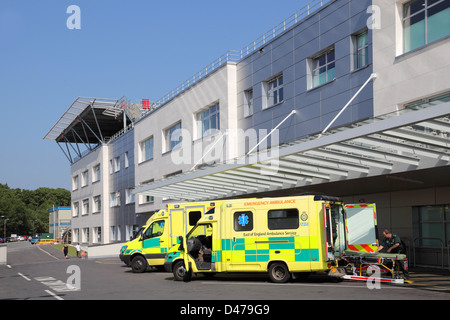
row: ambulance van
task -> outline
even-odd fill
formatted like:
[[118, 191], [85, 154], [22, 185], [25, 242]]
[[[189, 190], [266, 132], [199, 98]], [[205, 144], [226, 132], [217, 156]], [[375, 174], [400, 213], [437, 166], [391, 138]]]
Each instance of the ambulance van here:
[[330, 270], [344, 250], [348, 250], [349, 244], [348, 230], [356, 230], [351, 239], [353, 248], [359, 247], [372, 251], [377, 244], [375, 227], [376, 223], [375, 205], [358, 205], [351, 206], [351, 219], [348, 219], [343, 202], [338, 198], [323, 196], [299, 196], [295, 197], [248, 199], [243, 199], [239, 201], [221, 202], [201, 218], [193, 229], [184, 237], [180, 237], [179, 243], [167, 252], [165, 265], [166, 271], [173, 272], [175, 280], [189, 281], [192, 274], [201, 273], [207, 276], [225, 272], [261, 272], [268, 273], [271, 281], [281, 283], [286, 282], [293, 276], [300, 276], [305, 273]]
[[197, 222], [207, 211], [215, 206], [215, 202], [194, 202], [188, 203], [167, 204], [167, 208], [159, 211], [149, 218], [142, 230], [137, 234], [136, 238], [128, 242], [121, 248], [119, 257], [126, 265], [131, 266], [133, 273], [140, 273], [144, 272], [151, 266], [164, 270], [164, 259], [167, 251], [177, 243], [179, 236], [185, 236]]

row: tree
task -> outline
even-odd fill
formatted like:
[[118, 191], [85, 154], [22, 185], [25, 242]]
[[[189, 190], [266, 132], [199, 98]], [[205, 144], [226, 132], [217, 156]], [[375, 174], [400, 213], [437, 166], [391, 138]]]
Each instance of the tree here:
[[[0, 183], [0, 215], [5, 217], [1, 219], [9, 219], [7, 222], [7, 235], [14, 233], [22, 235], [29, 235], [36, 233], [48, 232], [49, 228], [49, 216], [48, 209], [59, 206], [70, 206], [71, 200], [71, 196], [70, 191], [62, 188], [55, 189], [47, 188], [41, 188], [34, 190], [11, 189], [7, 184]], [[3, 237], [3, 227], [0, 233]], [[1, 226], [4, 220], [1, 220]]]

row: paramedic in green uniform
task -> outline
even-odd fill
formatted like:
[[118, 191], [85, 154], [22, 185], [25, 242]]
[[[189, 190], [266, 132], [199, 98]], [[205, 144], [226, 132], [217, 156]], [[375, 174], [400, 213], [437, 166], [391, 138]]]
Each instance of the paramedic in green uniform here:
[[[384, 239], [381, 243], [381, 244], [375, 252], [379, 252], [385, 248], [388, 253], [393, 253], [406, 254], [406, 251], [403, 245], [399, 236], [395, 234], [391, 234], [393, 233], [388, 229], [383, 230]], [[409, 280], [409, 273], [408, 271], [404, 269], [404, 266], [403, 261], [399, 261], [399, 266], [407, 280], [408, 278]]]

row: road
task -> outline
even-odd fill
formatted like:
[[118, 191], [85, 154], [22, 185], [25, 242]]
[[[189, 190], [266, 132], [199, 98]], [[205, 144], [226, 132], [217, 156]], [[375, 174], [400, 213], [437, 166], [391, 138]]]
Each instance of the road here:
[[[285, 284], [272, 284], [266, 275], [222, 275], [209, 280], [200, 275], [188, 283], [174, 281], [171, 273], [152, 271], [142, 274], [134, 274], [117, 258], [91, 259], [82, 259], [76, 258], [64, 259], [62, 253], [50, 246], [34, 246], [26, 242], [8, 244], [8, 265], [0, 266], [0, 299], [22, 300], [178, 300], [177, 307], [171, 312], [181, 312], [187, 301], [191, 301], [190, 307], [212, 300], [221, 306], [231, 301], [247, 303], [271, 304], [275, 301], [302, 300], [413, 300], [450, 300], [450, 293], [426, 290], [406, 286], [382, 284], [380, 289], [369, 289], [365, 282], [353, 282], [349, 281], [337, 282], [326, 276], [314, 276], [306, 280], [292, 282]], [[283, 302], [290, 306], [295, 307], [295, 303]], [[65, 285], [69, 283], [72, 287]]]

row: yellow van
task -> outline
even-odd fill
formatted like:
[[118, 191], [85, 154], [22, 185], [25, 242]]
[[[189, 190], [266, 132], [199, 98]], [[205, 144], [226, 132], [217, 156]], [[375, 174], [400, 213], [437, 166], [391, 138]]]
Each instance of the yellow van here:
[[[375, 228], [376, 222], [375, 205], [368, 205], [372, 210], [372, 216], [366, 219], [368, 210], [353, 210], [347, 217], [342, 200], [333, 197], [319, 196], [300, 196], [296, 197], [245, 199], [220, 202], [197, 222], [196, 226], [167, 253], [165, 265], [166, 271], [173, 272], [175, 280], [189, 280], [193, 273], [201, 273], [208, 275], [224, 272], [268, 272], [271, 281], [282, 283], [288, 281], [292, 275], [330, 270], [338, 258], [349, 246], [347, 230], [363, 230], [361, 234], [352, 236], [352, 245], [362, 245], [366, 248], [377, 245]], [[359, 227], [350, 227], [350, 223]], [[362, 219], [358, 212], [363, 212]], [[370, 236], [366, 235], [369, 230]]]
[[207, 211], [215, 206], [215, 202], [197, 202], [193, 203], [188, 203], [168, 204], [167, 208], [159, 211], [149, 218], [145, 225], [137, 235], [136, 238], [128, 242], [121, 248], [119, 256], [124, 263], [131, 267], [133, 272], [138, 273], [144, 272], [151, 266], [155, 267], [158, 269], [163, 269], [165, 255], [170, 248], [177, 244], [178, 237], [186, 235], [197, 222]]

